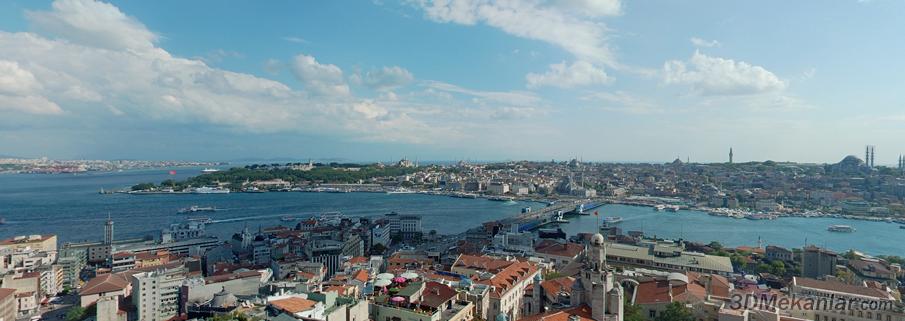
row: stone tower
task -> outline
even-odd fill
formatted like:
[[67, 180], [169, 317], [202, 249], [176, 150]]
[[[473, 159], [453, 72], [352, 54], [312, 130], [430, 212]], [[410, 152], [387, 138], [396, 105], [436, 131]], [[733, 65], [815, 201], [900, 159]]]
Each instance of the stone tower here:
[[584, 258], [584, 265], [573, 286], [570, 297], [572, 306], [588, 305], [591, 309], [593, 319], [597, 321], [623, 321], [623, 312], [624, 292], [620, 285], [614, 282], [614, 275], [606, 263], [606, 251], [605, 238], [599, 233], [592, 236]]

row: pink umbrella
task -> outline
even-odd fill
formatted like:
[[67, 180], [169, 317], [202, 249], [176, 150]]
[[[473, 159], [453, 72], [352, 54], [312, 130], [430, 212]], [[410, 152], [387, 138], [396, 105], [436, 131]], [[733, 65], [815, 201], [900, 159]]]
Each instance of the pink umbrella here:
[[397, 277], [392, 280], [396, 283], [403, 283], [407, 281], [407, 279], [403, 277]]
[[391, 301], [395, 303], [401, 303], [405, 301], [405, 298], [400, 296], [396, 296], [391, 298]]

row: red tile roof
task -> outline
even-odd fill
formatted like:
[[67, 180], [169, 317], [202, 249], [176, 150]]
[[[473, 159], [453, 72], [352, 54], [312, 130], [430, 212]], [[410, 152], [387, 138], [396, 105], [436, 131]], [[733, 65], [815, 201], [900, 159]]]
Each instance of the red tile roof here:
[[275, 308], [282, 311], [293, 314], [309, 310], [315, 306], [317, 302], [299, 297], [291, 297], [289, 298], [271, 301], [268, 303]]
[[569, 321], [570, 316], [574, 315], [580, 318], [580, 321], [594, 321], [591, 308], [586, 305], [582, 305], [577, 307], [556, 311], [548, 312], [543, 314], [539, 314], [521, 318], [517, 321]]
[[878, 298], [883, 299], [889, 299], [892, 297], [885, 292], [878, 289], [869, 287], [852, 285], [835, 281], [825, 281], [800, 277], [793, 277], [793, 284], [799, 286], [828, 291], [853, 294]]
[[5, 288], [0, 288], [0, 301], [1, 301], [14, 294], [16, 291], [15, 289]]
[[574, 243], [555, 243], [553, 244], [546, 244], [546, 246], [540, 246], [534, 249], [536, 252], [541, 253], [548, 255], [573, 258], [578, 256], [584, 249], [582, 245]]
[[479, 283], [487, 284], [493, 286], [494, 290], [491, 294], [492, 297], [500, 297], [511, 289], [514, 285], [531, 277], [538, 272], [538, 268], [534, 264], [527, 262], [520, 262], [516, 261], [497, 273], [491, 279], [479, 281]]
[[353, 279], [357, 280], [363, 283], [365, 283], [369, 280], [370, 276], [367, 270], [363, 269], [361, 269], [353, 273]]
[[131, 284], [129, 280], [125, 275], [118, 273], [110, 273], [106, 274], [100, 275], [90, 280], [78, 291], [81, 296], [106, 293], [124, 290]]
[[422, 292], [422, 297], [421, 304], [427, 306], [435, 308], [441, 307], [444, 303], [456, 297], [457, 292], [448, 286], [437, 282], [427, 282], [423, 291]]
[[460, 255], [453, 266], [458, 267], [485, 271], [493, 273], [500, 271], [514, 263], [513, 261], [498, 259], [487, 256], [465, 255]]

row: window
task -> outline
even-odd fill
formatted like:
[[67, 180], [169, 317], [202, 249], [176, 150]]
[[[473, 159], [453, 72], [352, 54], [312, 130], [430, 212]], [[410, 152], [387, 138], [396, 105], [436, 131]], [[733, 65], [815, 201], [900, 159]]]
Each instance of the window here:
[[651, 319], [656, 318], [656, 311], [654, 310], [650, 310], [649, 312], [649, 316]]

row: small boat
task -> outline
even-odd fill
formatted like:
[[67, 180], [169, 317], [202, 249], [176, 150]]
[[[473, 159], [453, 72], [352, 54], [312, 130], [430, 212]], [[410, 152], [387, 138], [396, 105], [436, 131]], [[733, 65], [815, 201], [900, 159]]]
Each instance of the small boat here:
[[291, 216], [283, 216], [282, 218], [281, 216], [281, 221], [286, 222], [291, 222], [296, 220], [296, 218]]
[[5, 218], [0, 218], [0, 225], [5, 225], [6, 223], [6, 222]]
[[855, 231], [855, 228], [852, 227], [848, 225], [830, 225], [827, 230], [831, 232], [835, 232], [850, 233]]
[[213, 207], [201, 207], [193, 205], [189, 207], [181, 209], [177, 212], [181, 214], [184, 213], [207, 212], [212, 212], [217, 211], [217, 209]]
[[665, 210], [666, 206], [664, 205], [656, 205], [655, 207], [654, 205], [654, 210], [657, 211], [661, 211]]
[[218, 169], [210, 168], [206, 168], [201, 171], [202, 174], [208, 174], [217, 172], [221, 171]]

